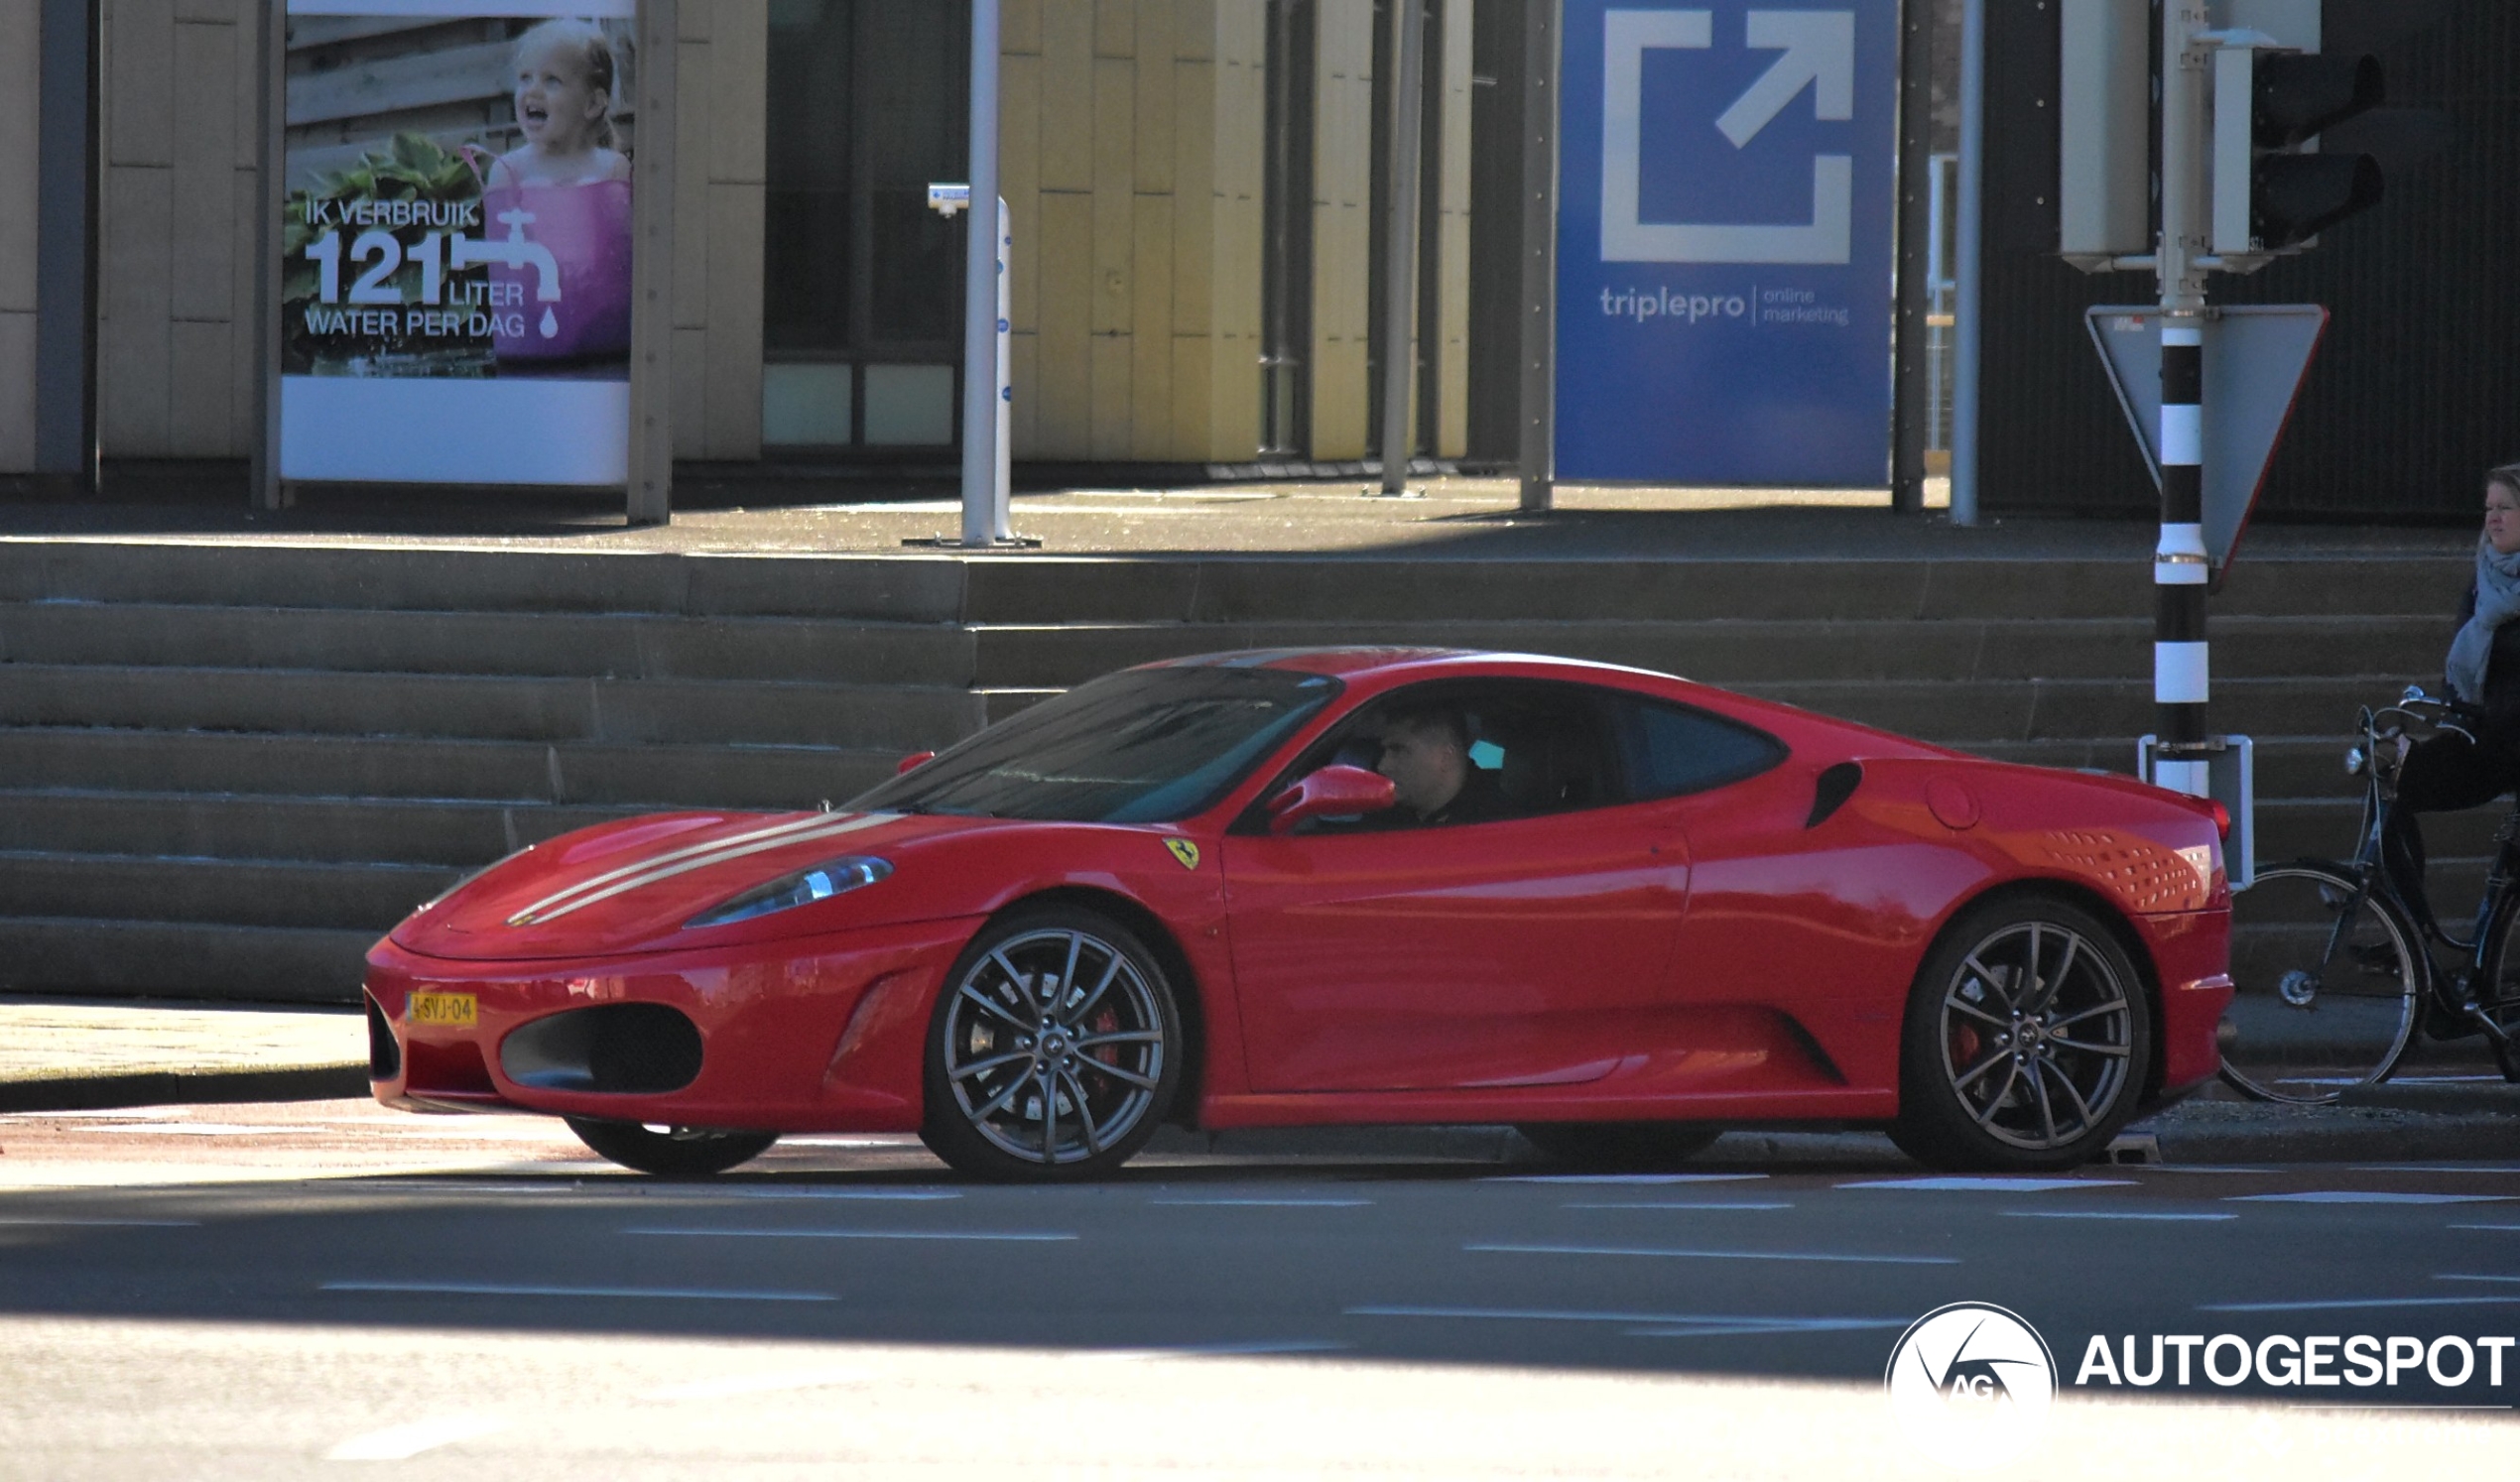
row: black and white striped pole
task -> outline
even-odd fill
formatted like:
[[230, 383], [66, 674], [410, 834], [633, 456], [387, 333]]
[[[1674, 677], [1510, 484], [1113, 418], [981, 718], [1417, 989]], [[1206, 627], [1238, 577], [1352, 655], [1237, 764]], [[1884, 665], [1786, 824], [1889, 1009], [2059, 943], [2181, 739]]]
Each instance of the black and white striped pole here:
[[2162, 515], [2154, 565], [2156, 593], [2155, 698], [2158, 715], [2150, 780], [2158, 786], [2197, 797], [2210, 797], [2210, 743], [2206, 729], [2209, 672], [2205, 603], [2210, 567], [2203, 532], [2205, 265], [2198, 260], [2209, 253], [2209, 205], [2205, 172], [2211, 57], [2205, 41], [2209, 22], [2205, 0], [2171, 0], [2163, 6], [2162, 199], [2157, 264], [2160, 284], [2162, 396], [2159, 434]]
[[2205, 711], [2209, 693], [2206, 600], [2209, 565], [2203, 535], [2203, 317], [2167, 313], [2162, 320], [2162, 398], [2160, 434], [2161, 526], [2154, 565], [2156, 593], [2154, 683], [2158, 717], [2153, 780], [2157, 786], [2194, 796], [2209, 796], [2209, 758]]

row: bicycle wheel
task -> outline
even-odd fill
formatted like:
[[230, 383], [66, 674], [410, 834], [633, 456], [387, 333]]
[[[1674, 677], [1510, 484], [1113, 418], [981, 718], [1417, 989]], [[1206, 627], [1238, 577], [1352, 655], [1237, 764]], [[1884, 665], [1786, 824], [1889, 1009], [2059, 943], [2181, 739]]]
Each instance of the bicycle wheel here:
[[2408, 1046], [2422, 985], [2417, 932], [2394, 906], [2363, 887], [2345, 867], [2317, 861], [2299, 861], [2258, 870], [2254, 883], [2232, 899], [2231, 974], [2237, 989], [2229, 1014], [2234, 1033], [2223, 1050], [2222, 1076], [2237, 1089], [2259, 1099], [2304, 1104], [2332, 1102], [2349, 1089], [2384, 1079]]

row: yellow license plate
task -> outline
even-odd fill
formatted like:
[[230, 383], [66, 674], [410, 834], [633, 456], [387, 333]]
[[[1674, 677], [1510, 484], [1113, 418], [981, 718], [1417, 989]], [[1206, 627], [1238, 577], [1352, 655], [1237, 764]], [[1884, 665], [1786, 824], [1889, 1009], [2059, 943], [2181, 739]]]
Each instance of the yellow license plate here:
[[432, 992], [414, 992], [409, 999], [407, 1022], [415, 1026], [472, 1028], [477, 1025], [477, 996], [469, 993]]

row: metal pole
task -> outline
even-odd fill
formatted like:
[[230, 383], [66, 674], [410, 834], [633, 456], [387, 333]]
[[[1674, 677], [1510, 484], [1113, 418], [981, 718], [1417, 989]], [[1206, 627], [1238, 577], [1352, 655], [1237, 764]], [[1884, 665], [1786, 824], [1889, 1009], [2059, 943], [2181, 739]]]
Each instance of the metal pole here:
[[671, 352], [674, 334], [672, 305], [677, 64], [679, 46], [678, 0], [641, 0], [637, 8], [637, 157], [634, 163], [633, 335], [631, 377], [631, 419], [625, 518], [631, 526], [665, 525], [671, 520], [673, 438]]
[[2171, 0], [2164, 6], [2161, 237], [2158, 250], [2162, 318], [2161, 528], [2154, 565], [2156, 592], [2155, 682], [2158, 736], [2153, 781], [2158, 786], [2199, 797], [2210, 796], [2205, 706], [2210, 694], [2205, 596], [2210, 567], [2202, 535], [2203, 348], [2205, 303], [2204, 270], [2197, 265], [2208, 220], [2203, 174], [2209, 54], [2198, 39], [2209, 26], [2205, 0]]
[[1983, 196], [1985, 141], [1986, 0], [1966, 0], [1962, 15], [1959, 91], [1960, 129], [1955, 233], [1953, 374], [1950, 519], [1954, 526], [1975, 526], [1979, 519], [1979, 427], [1982, 332]]
[[1932, 252], [1938, 220], [1931, 154], [1933, 6], [1930, 0], [1902, 0], [1900, 7], [1897, 262], [1895, 284], [1892, 509], [1901, 514], [1923, 510], [1926, 452], [1934, 431], [1929, 316], [1932, 292]]
[[39, 24], [35, 411], [35, 470], [40, 485], [91, 494], [96, 489], [95, 373], [97, 177], [98, 16], [95, 0], [42, 0]]
[[1403, 495], [1414, 441], [1410, 410], [1416, 360], [1414, 344], [1423, 93], [1424, 0], [1392, 0], [1393, 24], [1390, 105], [1384, 323], [1382, 358], [1384, 374], [1381, 439], [1382, 495]]
[[1520, 510], [1534, 513], [1551, 510], [1554, 500], [1554, 340], [1556, 302], [1556, 236], [1561, 0], [1526, 0], [1524, 48], [1524, 113], [1522, 298], [1523, 308], [1520, 350], [1519, 436]]
[[994, 384], [994, 462], [991, 534], [993, 543], [1013, 543], [1011, 520], [1011, 218], [1004, 198], [996, 201], [996, 307], [994, 332], [995, 369]]
[[997, 501], [1000, 378], [995, 365], [1002, 272], [998, 223], [981, 204], [999, 198], [998, 150], [1000, 0], [971, 0], [969, 150], [969, 206], [966, 225], [961, 489], [962, 500], [961, 545], [985, 549], [1004, 528]]
[[283, 480], [283, 328], [281, 324], [283, 214], [287, 197], [285, 125], [287, 25], [285, 0], [269, 0], [260, 7], [261, 95], [257, 103], [260, 161], [257, 219], [254, 234], [258, 259], [254, 273], [255, 432], [249, 466], [251, 509], [271, 514], [288, 506], [291, 498]]

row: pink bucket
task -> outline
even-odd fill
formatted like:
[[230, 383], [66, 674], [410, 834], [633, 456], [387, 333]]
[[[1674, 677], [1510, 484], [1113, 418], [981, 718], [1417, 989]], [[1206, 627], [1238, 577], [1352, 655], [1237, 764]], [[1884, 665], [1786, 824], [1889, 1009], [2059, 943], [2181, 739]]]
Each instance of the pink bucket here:
[[[515, 242], [522, 248], [490, 262], [489, 273], [501, 309], [494, 347], [502, 364], [627, 358], [631, 340], [633, 231], [630, 182], [606, 181], [572, 185], [500, 185], [483, 190], [483, 233], [487, 246]], [[544, 293], [547, 278], [559, 292], [556, 300]]]

